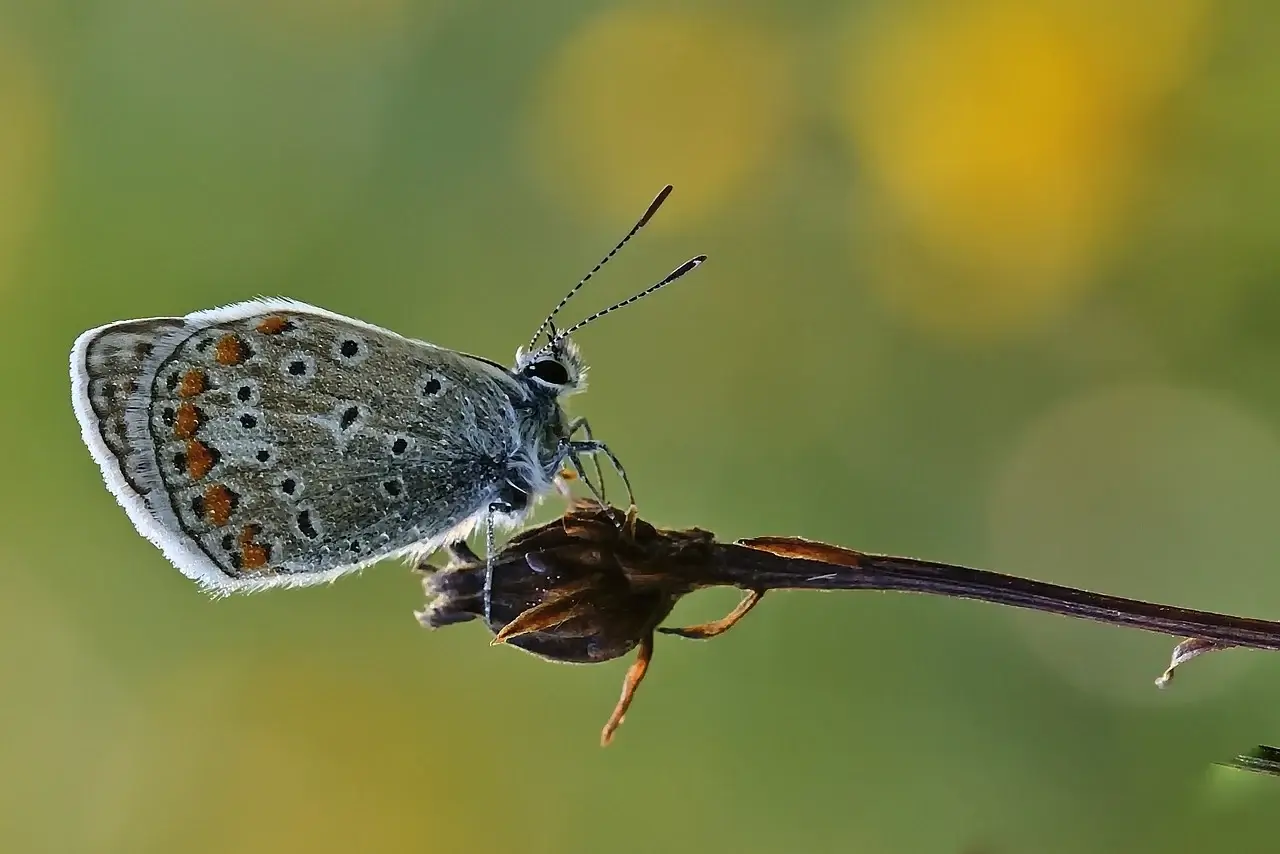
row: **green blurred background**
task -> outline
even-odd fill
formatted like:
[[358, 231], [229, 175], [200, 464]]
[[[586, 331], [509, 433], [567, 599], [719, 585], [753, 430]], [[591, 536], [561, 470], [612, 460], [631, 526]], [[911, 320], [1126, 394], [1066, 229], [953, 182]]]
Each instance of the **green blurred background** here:
[[[0, 370], [5, 488], [0, 513], [0, 847], [4, 852], [449, 852], [1138, 852], [1275, 851], [1280, 782], [1211, 765], [1280, 734], [1280, 657], [1232, 651], [1194, 662], [1165, 693], [1152, 687], [1172, 644], [1166, 639], [970, 603], [902, 596], [781, 594], [715, 643], [660, 640], [651, 674], [612, 748], [596, 745], [627, 662], [573, 668], [493, 647], [476, 624], [428, 634], [415, 623], [419, 582], [397, 563], [320, 588], [211, 602], [131, 529], [78, 438], [65, 363], [78, 332], [115, 319], [190, 311], [260, 295], [287, 295], [435, 342], [507, 361], [553, 303], [631, 223], [666, 181], [677, 189], [653, 224], [577, 301], [574, 317], [640, 288], [699, 251], [711, 261], [679, 285], [582, 333], [594, 388], [573, 403], [626, 462], [647, 519], [736, 537], [784, 533], [980, 566], [1149, 599], [1280, 619], [1280, 99], [1280, 6], [1262, 0], [550, 3], [342, 0], [7, 0], [0, 4]], [[675, 620], [719, 617], [736, 595], [712, 590], [680, 605]]]

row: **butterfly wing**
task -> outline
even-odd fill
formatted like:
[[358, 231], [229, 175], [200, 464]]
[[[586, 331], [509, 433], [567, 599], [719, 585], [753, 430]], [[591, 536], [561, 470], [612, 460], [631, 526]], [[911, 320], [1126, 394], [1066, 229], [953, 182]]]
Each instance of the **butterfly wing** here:
[[252, 301], [178, 318], [129, 321], [86, 332], [72, 355], [73, 397], [85, 438], [109, 485], [138, 529], [161, 548], [184, 573], [210, 588], [225, 591], [318, 583], [390, 556], [465, 534], [494, 497], [515, 436], [510, 376], [499, 366], [292, 301]]

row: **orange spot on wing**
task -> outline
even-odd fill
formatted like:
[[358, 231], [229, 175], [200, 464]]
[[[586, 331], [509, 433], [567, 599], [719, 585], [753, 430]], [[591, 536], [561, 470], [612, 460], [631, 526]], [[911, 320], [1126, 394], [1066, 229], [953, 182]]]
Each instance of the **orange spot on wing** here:
[[226, 334], [219, 338], [215, 345], [215, 360], [219, 365], [232, 366], [240, 365], [250, 357], [250, 351], [247, 345], [235, 334]]
[[204, 493], [203, 502], [205, 517], [211, 524], [217, 527], [222, 527], [228, 524], [236, 502], [236, 496], [225, 486], [218, 484], [209, 487]]
[[293, 324], [285, 317], [277, 315], [273, 315], [263, 319], [255, 328], [259, 333], [267, 335], [277, 335], [286, 332], [293, 328]]
[[201, 418], [199, 410], [192, 403], [182, 403], [175, 410], [174, 435], [179, 439], [190, 439], [194, 437], [200, 425]]
[[255, 541], [261, 529], [258, 525], [247, 525], [242, 530], [239, 540], [240, 547], [241, 565], [242, 569], [256, 569], [265, 566], [270, 559], [271, 549], [270, 544], [262, 544]]
[[177, 389], [178, 396], [185, 398], [195, 397], [203, 393], [207, 388], [207, 377], [203, 372], [197, 369], [192, 369], [183, 374]]
[[207, 475], [216, 462], [215, 452], [205, 444], [197, 440], [189, 440], [186, 445], [187, 473], [194, 480], [198, 480]]

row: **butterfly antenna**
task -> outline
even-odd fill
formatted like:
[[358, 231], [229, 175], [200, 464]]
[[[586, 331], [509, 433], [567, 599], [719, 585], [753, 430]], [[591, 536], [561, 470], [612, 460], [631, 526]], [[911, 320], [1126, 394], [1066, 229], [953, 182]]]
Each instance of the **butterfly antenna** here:
[[638, 301], [676, 281], [696, 268], [707, 259], [707, 255], [699, 255], [687, 261], [674, 270], [660, 281], [650, 286], [642, 291], [615, 304], [592, 314], [557, 335], [556, 339], [563, 339], [576, 331], [608, 314]]
[[[550, 327], [554, 318], [580, 289], [650, 220], [673, 190], [672, 185], [666, 185], [650, 204], [644, 214], [614, 248], [574, 286], [568, 292], [551, 312], [532, 336], [528, 349], [532, 350], [542, 332]], [[555, 336], [549, 333], [549, 337]]]

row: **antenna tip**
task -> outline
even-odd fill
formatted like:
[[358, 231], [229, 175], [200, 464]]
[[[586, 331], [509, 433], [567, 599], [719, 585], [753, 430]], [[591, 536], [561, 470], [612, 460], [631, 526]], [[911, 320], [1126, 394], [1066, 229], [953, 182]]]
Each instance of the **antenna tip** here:
[[670, 273], [668, 276], [646, 293], [669, 284], [682, 277], [697, 267], [706, 260], [707, 255], [700, 255], [686, 261]]
[[647, 223], [653, 216], [673, 190], [673, 185], [667, 184], [657, 195], [633, 230], [632, 234]]

